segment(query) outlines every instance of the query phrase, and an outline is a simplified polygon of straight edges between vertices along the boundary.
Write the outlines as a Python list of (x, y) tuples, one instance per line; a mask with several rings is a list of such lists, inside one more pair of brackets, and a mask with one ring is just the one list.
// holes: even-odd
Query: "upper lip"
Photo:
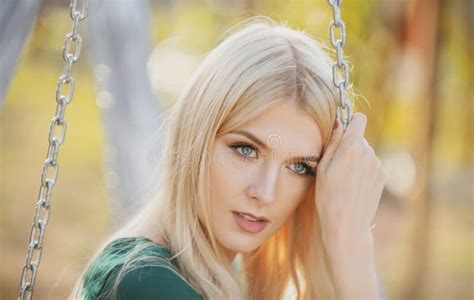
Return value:
[(269, 222), (269, 221), (266, 217), (262, 216), (256, 216), (252, 214), (247, 212), (243, 212), (235, 211), (235, 212), (244, 214), (249, 216), (255, 219), (261, 220)]

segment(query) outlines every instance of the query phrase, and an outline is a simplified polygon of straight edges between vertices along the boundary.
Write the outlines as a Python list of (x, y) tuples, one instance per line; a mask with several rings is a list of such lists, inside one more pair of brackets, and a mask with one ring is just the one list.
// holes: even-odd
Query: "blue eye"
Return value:
[[(241, 149), (241, 151), (237, 150), (239, 154), (245, 157), (250, 157), (251, 152), (254, 151), (256, 152), (256, 148), (248, 144), (244, 144), (240, 143), (242, 144), (236, 144), (229, 146), (235, 149)], [(257, 158), (256, 156), (255, 158)]]
[(310, 166), (305, 163), (300, 162), (292, 165), (298, 166), (298, 168), (293, 169), (293, 171), (299, 175), (306, 176), (314, 176), (316, 172), (314, 168)]
[(306, 167), (305, 165), (301, 163), (296, 163), (298, 164), (294, 164), (294, 166), (297, 166), (301, 168), (295, 168), (295, 171), (298, 173), (302, 173), (302, 171), (304, 172), (306, 171)]

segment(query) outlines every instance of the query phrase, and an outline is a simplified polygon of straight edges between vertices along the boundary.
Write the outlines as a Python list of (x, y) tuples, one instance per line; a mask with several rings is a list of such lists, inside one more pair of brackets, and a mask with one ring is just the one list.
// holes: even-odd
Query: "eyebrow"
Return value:
[[(233, 130), (235, 131), (231, 131), (228, 133), (233, 133), (245, 136), (253, 141), (262, 148), (266, 150), (268, 150), (268, 146), (260, 139), (250, 132), (249, 131), (241, 130)], [(317, 156), (311, 155), (309, 156), (296, 156), (291, 158), (291, 161), (300, 161), (315, 162), (319, 162), (321, 156)]]

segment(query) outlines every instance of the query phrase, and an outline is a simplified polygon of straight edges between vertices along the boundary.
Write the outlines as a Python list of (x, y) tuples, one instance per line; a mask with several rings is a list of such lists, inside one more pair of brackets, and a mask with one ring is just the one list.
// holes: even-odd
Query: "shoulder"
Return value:
[(203, 299), (200, 295), (196, 293), (194, 289), (171, 267), (155, 265), (156, 266), (142, 266), (127, 272), (119, 282), (117, 293), (117, 299), (121, 300), (130, 299)]
[(203, 299), (179, 276), (174, 259), (170, 258), (172, 254), (170, 248), (156, 243), (145, 237), (127, 237), (117, 239), (107, 244), (87, 269), (84, 278), (83, 289), (87, 299), (103, 299), (110, 296), (116, 286), (117, 299), (171, 299)]

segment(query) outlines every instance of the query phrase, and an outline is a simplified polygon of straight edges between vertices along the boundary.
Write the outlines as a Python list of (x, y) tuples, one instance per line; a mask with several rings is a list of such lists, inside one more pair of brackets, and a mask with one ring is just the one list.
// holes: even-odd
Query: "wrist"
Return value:
[(372, 232), (370, 230), (359, 233), (355, 233), (350, 231), (342, 231), (323, 234), (323, 239), (324, 245), (329, 255), (332, 252), (338, 253), (342, 252), (343, 253), (348, 252), (353, 253), (355, 249), (369, 250), (373, 250), (373, 246), (374, 244)]
[(335, 287), (337, 299), (379, 299), (376, 277), (376, 268), (373, 243), (373, 239), (371, 235), (354, 236), (352, 239), (335, 239), (333, 243), (327, 249), (327, 256), (331, 274)]

